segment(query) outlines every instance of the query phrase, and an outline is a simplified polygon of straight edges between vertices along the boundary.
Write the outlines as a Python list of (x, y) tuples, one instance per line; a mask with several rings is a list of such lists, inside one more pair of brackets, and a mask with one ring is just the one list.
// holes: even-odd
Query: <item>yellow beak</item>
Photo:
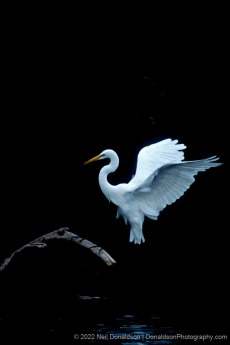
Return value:
[(100, 160), (100, 157), (104, 156), (101, 154), (98, 155), (90, 159), (83, 164), (85, 165), (91, 163), (98, 160), (99, 158)]

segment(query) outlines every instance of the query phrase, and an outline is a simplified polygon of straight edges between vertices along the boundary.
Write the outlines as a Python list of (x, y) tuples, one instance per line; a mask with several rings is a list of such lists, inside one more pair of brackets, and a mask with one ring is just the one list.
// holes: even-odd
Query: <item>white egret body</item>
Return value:
[(195, 180), (194, 177), (198, 172), (223, 164), (215, 162), (220, 158), (213, 156), (205, 159), (190, 161), (183, 161), (184, 157), (183, 150), (187, 147), (183, 144), (178, 144), (178, 140), (165, 139), (157, 143), (145, 147), (139, 152), (137, 161), (136, 172), (134, 176), (128, 184), (124, 183), (117, 185), (111, 185), (107, 179), (108, 175), (116, 170), (119, 165), (119, 158), (115, 151), (109, 149), (102, 152), (102, 153), (86, 162), (85, 164), (106, 158), (110, 159), (110, 163), (101, 169), (99, 175), (99, 184), (102, 191), (106, 197), (118, 207), (117, 212), (117, 217), (122, 216), (126, 224), (130, 224), (130, 241), (139, 244), (145, 241), (142, 229), (144, 218), (145, 216), (151, 219), (156, 220), (163, 209), (180, 198)]

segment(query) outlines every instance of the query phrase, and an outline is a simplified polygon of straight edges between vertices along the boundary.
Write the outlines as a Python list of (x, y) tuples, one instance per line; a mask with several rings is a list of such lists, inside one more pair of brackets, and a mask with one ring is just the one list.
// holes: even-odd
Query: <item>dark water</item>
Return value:
[(160, 317), (156, 315), (149, 315), (143, 316), (131, 314), (121, 314), (113, 318), (106, 316), (93, 321), (89, 316), (88, 324), (80, 324), (78, 320), (71, 319), (71, 320), (59, 318), (53, 319), (39, 325), (38, 321), (36, 325), (26, 321), (18, 320), (18, 322), (11, 322), (7, 324), (1, 319), (0, 335), (1, 343), (6, 343), (2, 340), (15, 341), (46, 341), (53, 344), (60, 340), (64, 343), (83, 344), (130, 344), (171, 344), (175, 343), (169, 338), (177, 332), (174, 327), (162, 321)]
[[(113, 305), (104, 305), (96, 302), (93, 306), (84, 301), (82, 309), (73, 304), (73, 309), (64, 311), (60, 310), (49, 311), (45, 310), (36, 315), (27, 313), (26, 315), (24, 310), (18, 310), (17, 314), (0, 319), (0, 344), (6, 344), (6, 340), (10, 343), (16, 343), (21, 341), (32, 344), (45, 342), (51, 344), (63, 343), (64, 344), (112, 344), (116, 345), (161, 344), (228, 344), (229, 338), (227, 332), (228, 327), (222, 321), (224, 316), (216, 314), (213, 321), (213, 315), (208, 318), (209, 313), (202, 315), (199, 309), (192, 313), (181, 313), (174, 309), (169, 312), (158, 307), (156, 308), (136, 309)], [(37, 305), (33, 303), (32, 308), (36, 311)]]
[(160, 317), (156, 315), (148, 315), (144, 316), (129, 314), (122, 314), (118, 316), (111, 322), (111, 320), (105, 320), (97, 324), (95, 328), (95, 333), (94, 340), (92, 340), (92, 343), (99, 342), (99, 338), (102, 342), (103, 339), (107, 340), (111, 344), (136, 344), (136, 345), (145, 343), (146, 344), (171, 344), (170, 336), (175, 334), (175, 328), (166, 323), (162, 323), (162, 321)]
[(98, 319), (94, 319), (90, 318), (83, 323), (73, 319), (69, 320), (59, 319), (54, 321), (53, 325), (49, 324), (41, 329), (36, 334), (37, 338), (54, 343), (58, 340), (62, 339), (63, 342), (70, 342), (74, 344), (130, 344), (134, 345), (141, 344), (173, 344), (177, 343), (171, 338), (178, 333), (177, 329), (168, 321), (163, 321), (159, 315), (151, 314), (142, 315), (133, 313), (119, 313), (121, 314), (99, 316)]
[(109, 344), (126, 345), (130, 344), (134, 345), (143, 344), (204, 344), (227, 344), (229, 339), (226, 330), (226, 326), (222, 328), (215, 323), (216, 327), (208, 321), (203, 320), (203, 322), (197, 323), (201, 316), (197, 314), (188, 319), (186, 315), (178, 317), (174, 312), (169, 316), (156, 309), (154, 314), (150, 311), (130, 310), (119, 308), (119, 310), (112, 310), (104, 312), (102, 309), (79, 316), (69, 315), (51, 318), (47, 318), (45, 322), (36, 325), (29, 330), (27, 325), (24, 330), (19, 330), (20, 339), (24, 340), (28, 339), (33, 340), (46, 341), (51, 344), (56, 343), (61, 340), (64, 344)]
[(91, 332), (80, 332), (76, 329), (73, 337), (77, 343), (83, 343), (87, 342), (92, 344), (96, 343), (103, 344), (119, 344), (126, 345), (130, 344), (134, 345), (145, 344), (188, 344), (192, 343), (199, 344), (209, 343), (216, 344), (227, 344), (229, 339), (225, 328), (225, 331), (206, 326), (202, 327), (195, 326), (192, 322), (186, 326), (177, 322), (156, 314), (141, 314), (137, 313), (121, 314), (115, 317), (102, 319), (96, 323), (95, 327), (91, 328)]

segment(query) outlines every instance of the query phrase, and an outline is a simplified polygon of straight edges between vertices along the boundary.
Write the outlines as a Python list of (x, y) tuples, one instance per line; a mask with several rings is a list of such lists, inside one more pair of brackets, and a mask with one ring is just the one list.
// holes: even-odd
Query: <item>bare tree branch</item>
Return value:
[(46, 244), (45, 241), (55, 239), (62, 239), (72, 241), (76, 243), (77, 244), (89, 249), (92, 252), (102, 259), (109, 267), (117, 262), (103, 249), (90, 241), (79, 236), (71, 232), (70, 232), (68, 227), (64, 227), (44, 235), (32, 241), (13, 252), (10, 256), (4, 260), (0, 267), (0, 271), (3, 271), (8, 265), (15, 255), (16, 254), (29, 247), (34, 247), (43, 248), (47, 246), (47, 242)]

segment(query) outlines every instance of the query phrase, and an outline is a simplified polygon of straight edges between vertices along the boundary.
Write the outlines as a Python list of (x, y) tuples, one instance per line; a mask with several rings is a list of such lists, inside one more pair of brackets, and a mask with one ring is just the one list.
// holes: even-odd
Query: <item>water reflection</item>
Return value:
[(111, 344), (119, 344), (126, 345), (128, 344), (137, 345), (145, 343), (146, 344), (172, 344), (174, 343), (171, 337), (176, 333), (174, 328), (166, 324), (162, 324), (162, 321), (160, 317), (156, 315), (150, 315), (143, 317), (143, 315), (123, 314), (113, 319), (109, 319), (101, 320), (97, 324), (94, 330), (95, 336), (97, 337), (90, 342), (100, 342), (107, 340)]

